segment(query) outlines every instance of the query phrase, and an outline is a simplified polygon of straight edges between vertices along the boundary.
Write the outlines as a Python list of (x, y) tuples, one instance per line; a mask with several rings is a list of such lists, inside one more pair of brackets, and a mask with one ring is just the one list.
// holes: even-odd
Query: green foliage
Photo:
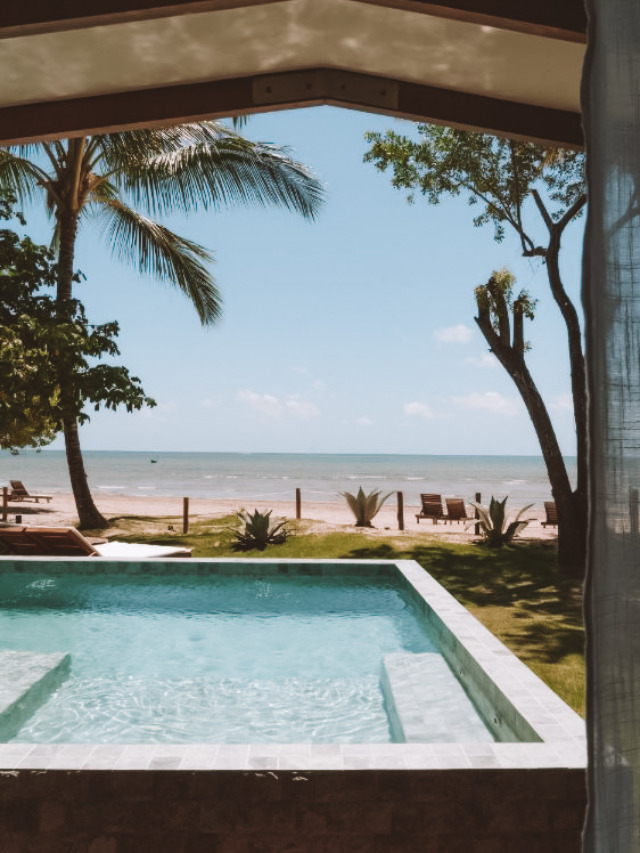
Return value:
[(377, 514), (386, 500), (391, 496), (392, 491), (380, 499), (380, 491), (372, 490), (369, 494), (365, 494), (361, 486), (356, 495), (346, 492), (340, 493), (346, 500), (349, 507), (353, 513), (356, 519), (355, 527), (372, 527), (371, 521)]
[[(487, 284), (477, 286), (474, 291), (479, 313), (488, 312), (491, 324), (496, 334), (501, 335), (508, 310), (530, 320), (534, 319), (538, 300), (532, 298), (528, 291), (522, 290), (515, 297), (514, 292), (515, 276), (505, 267), (498, 271), (494, 270), (492, 275)], [(522, 352), (530, 351), (531, 347), (530, 343), (522, 340)]]
[(270, 519), (272, 510), (262, 513), (255, 509), (252, 515), (243, 510), (238, 513), (238, 520), (244, 525), (242, 529), (234, 531), (234, 541), (232, 545), (233, 549), (239, 551), (255, 550), (264, 551), (268, 545), (282, 544), (286, 541), (289, 533), (286, 527), (286, 521), (282, 521), (272, 525)]
[(114, 409), (123, 404), (129, 412), (155, 402), (144, 395), (138, 378), (131, 376), (125, 367), (95, 362), (106, 356), (112, 357), (120, 354), (115, 341), (119, 326), (114, 322), (96, 326), (90, 324), (81, 303), (76, 300), (56, 301), (49, 290), (55, 286), (57, 269), (51, 250), (36, 245), (27, 237), (21, 238), (11, 230), (3, 229), (0, 233), (0, 392), (0, 448), (39, 447), (50, 442), (62, 428), (61, 388), (64, 382), (70, 387), (73, 413), (80, 422), (89, 419), (84, 409), (88, 403), (96, 410), (102, 407)]
[(389, 131), (385, 133), (367, 133), (365, 139), (372, 144), (364, 158), (366, 162), (373, 162), (380, 171), (393, 168), (393, 187), (409, 191), (409, 200), (413, 201), (416, 193), (422, 194), (430, 204), (438, 204), (443, 196), (466, 195), (470, 205), (482, 204), (483, 209), (473, 220), (476, 226), (493, 223), (495, 240), (502, 241), (506, 225), (513, 227), (520, 235), (524, 254), (537, 254), (534, 238), (526, 233), (523, 223), (523, 214), (525, 203), (536, 187), (544, 188), (548, 199), (556, 205), (550, 214), (552, 221), (559, 221), (573, 204), (585, 196), (584, 153), (548, 148), (529, 142), (519, 142), (486, 134), (427, 124), (418, 124), (418, 140)]
[(511, 543), (514, 537), (527, 526), (529, 520), (520, 520), (523, 513), (527, 511), (534, 504), (529, 504), (518, 511), (514, 519), (507, 524), (506, 509), (507, 497), (502, 501), (498, 501), (492, 496), (489, 507), (478, 503), (470, 502), (479, 512), (479, 523), (486, 544), (491, 548), (500, 548)]

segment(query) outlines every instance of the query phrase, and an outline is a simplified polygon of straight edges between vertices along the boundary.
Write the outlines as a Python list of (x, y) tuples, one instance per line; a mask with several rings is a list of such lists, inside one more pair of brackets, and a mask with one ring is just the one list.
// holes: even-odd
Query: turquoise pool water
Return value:
[[(17, 573), (0, 576), (0, 649), (71, 652), (71, 676), (25, 724), (15, 740), (33, 742), (137, 743), (388, 742), (392, 739), (380, 678), (383, 655), (394, 652), (437, 652), (434, 644), (408, 594), (390, 582), (356, 577), (181, 577), (48, 576)], [(453, 702), (469, 704), (469, 740), (491, 739), (456, 679), (450, 674)]]

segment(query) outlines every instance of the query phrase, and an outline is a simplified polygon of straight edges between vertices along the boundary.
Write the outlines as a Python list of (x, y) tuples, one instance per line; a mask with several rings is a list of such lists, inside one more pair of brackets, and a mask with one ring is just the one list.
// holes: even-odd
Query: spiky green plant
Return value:
[(521, 520), (522, 514), (528, 510), (533, 504), (526, 505), (517, 512), (513, 520), (507, 523), (506, 509), (507, 497), (502, 501), (498, 501), (492, 496), (489, 506), (484, 505), (474, 502), (470, 502), (478, 510), (479, 518), (475, 523), (479, 524), (485, 541), (489, 548), (498, 548), (510, 544), (515, 536), (528, 525), (529, 520)]
[(244, 510), (240, 510), (237, 515), (239, 522), (244, 526), (234, 531), (235, 541), (231, 544), (234, 550), (244, 551), (256, 549), (262, 551), (266, 549), (268, 545), (285, 543), (289, 533), (286, 527), (286, 521), (278, 522), (272, 526), (270, 517), (273, 510), (262, 513), (255, 509), (252, 515)]
[(346, 492), (340, 493), (346, 500), (349, 507), (353, 513), (356, 519), (355, 527), (373, 527), (371, 521), (377, 514), (386, 500), (391, 496), (392, 491), (380, 499), (381, 491), (372, 490), (369, 494), (365, 494), (361, 486), (356, 495)]

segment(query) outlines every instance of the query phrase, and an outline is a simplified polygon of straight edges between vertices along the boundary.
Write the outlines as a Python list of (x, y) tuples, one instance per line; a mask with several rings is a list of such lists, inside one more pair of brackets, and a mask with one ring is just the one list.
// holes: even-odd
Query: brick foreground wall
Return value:
[(0, 773), (0, 850), (4, 853), (365, 853), (565, 853), (579, 853), (586, 799), (584, 770), (513, 770), (345, 771), (196, 771), (7, 771)]

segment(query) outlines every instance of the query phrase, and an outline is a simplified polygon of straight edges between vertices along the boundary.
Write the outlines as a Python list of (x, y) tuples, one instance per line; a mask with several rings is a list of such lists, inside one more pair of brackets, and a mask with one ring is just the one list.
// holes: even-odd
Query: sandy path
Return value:
[[(167, 523), (182, 523), (182, 498), (114, 495), (96, 496), (96, 503), (102, 513), (109, 519), (125, 516), (148, 517), (154, 519), (167, 519)], [(72, 494), (57, 494), (50, 503), (10, 503), (8, 520), (13, 523), (19, 515), (24, 525), (73, 526), (77, 525), (77, 515)], [(242, 507), (250, 511), (272, 509), (274, 517), (295, 518), (295, 502), (257, 502), (217, 499), (191, 499), (189, 507), (190, 519), (219, 517), (234, 513)], [(310, 530), (354, 530), (354, 519), (346, 504), (302, 502), (302, 519), (318, 522), (311, 526)], [(431, 520), (416, 521), (417, 505), (405, 504), (405, 531), (421, 532), (451, 541), (470, 541), (474, 538), (473, 527), (466, 530), (464, 524), (433, 524)], [(374, 520), (375, 530), (370, 533), (379, 535), (389, 531), (398, 532), (395, 501), (389, 500)], [(533, 509), (526, 515), (535, 518), (524, 531), (523, 539), (555, 539), (557, 534), (554, 528), (543, 528), (539, 522), (545, 513)], [(106, 535), (117, 535), (117, 524)]]

